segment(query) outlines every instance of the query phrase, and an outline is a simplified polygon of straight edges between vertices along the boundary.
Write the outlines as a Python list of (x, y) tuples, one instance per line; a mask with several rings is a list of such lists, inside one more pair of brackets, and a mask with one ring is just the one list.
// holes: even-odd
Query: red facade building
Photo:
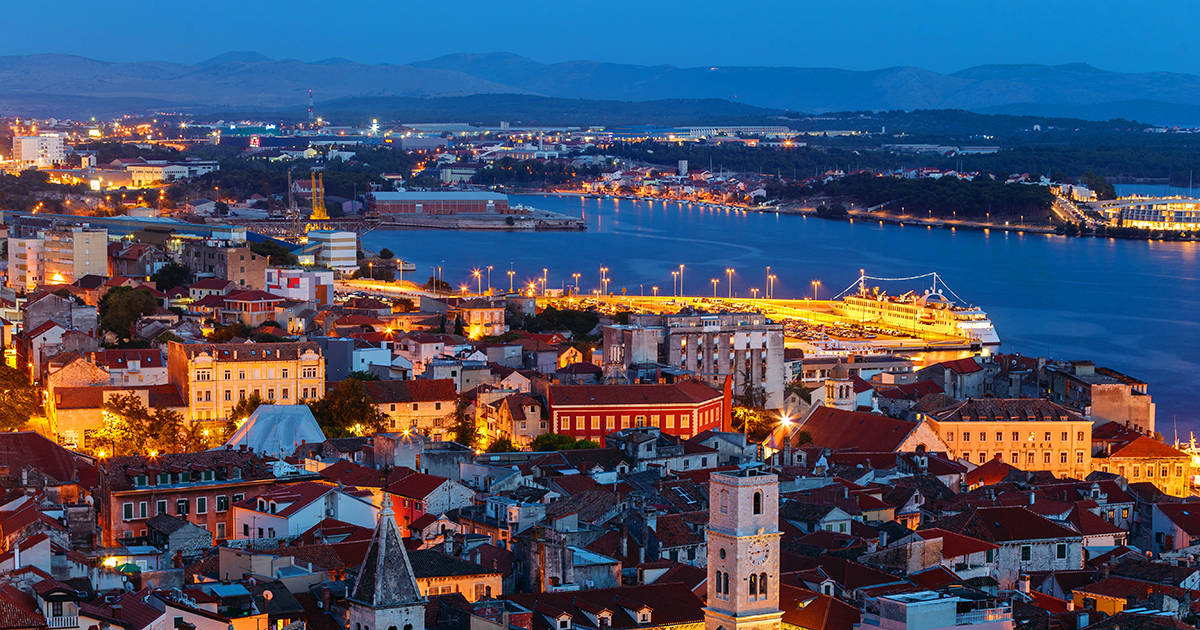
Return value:
[(606, 435), (625, 428), (648, 426), (658, 427), (665, 433), (687, 439), (707, 430), (724, 430), (728, 425), (729, 395), (696, 380), (669, 384), (594, 385), (552, 386), (549, 390), (549, 407), (553, 432), (603, 443)]

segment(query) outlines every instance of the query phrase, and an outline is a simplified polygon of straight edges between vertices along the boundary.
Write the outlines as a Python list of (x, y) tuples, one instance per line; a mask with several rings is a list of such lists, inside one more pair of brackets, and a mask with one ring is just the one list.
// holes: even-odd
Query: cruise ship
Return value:
[[(1000, 340), (993, 324), (986, 313), (977, 307), (958, 303), (946, 297), (939, 285), (945, 286), (936, 274), (926, 274), (934, 279), (933, 287), (921, 293), (911, 291), (897, 296), (890, 296), (876, 289), (868, 289), (866, 285), (867, 276), (861, 276), (857, 283), (857, 292), (842, 296), (841, 300), (833, 303), (834, 307), (842, 316), (864, 324), (875, 324), (917, 334), (930, 333), (974, 339), (984, 346), (999, 345)], [(878, 280), (901, 280), (880, 278)]]

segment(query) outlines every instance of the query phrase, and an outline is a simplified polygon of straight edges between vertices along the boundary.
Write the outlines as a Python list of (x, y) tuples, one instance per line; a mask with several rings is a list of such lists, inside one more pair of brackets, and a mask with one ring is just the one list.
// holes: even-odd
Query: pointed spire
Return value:
[(411, 564), (395, 521), (389, 494), (385, 492), (376, 528), (360, 569), (349, 599), (374, 608), (385, 608), (419, 604), (425, 601), (419, 590)]

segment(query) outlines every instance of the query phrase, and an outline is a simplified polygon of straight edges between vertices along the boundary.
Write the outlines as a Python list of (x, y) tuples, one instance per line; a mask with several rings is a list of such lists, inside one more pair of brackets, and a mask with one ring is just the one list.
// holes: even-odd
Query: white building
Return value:
[(308, 231), (308, 240), (317, 244), (315, 259), (316, 264), (330, 268), (336, 271), (352, 271), (358, 269), (357, 254), (357, 235), (353, 232), (322, 230)]
[(39, 168), (49, 168), (64, 161), (65, 155), (63, 136), (56, 133), (44, 133), (36, 136), (17, 136), (13, 138), (13, 159), (20, 164), (27, 166), (35, 166)]
[(293, 300), (310, 301), (320, 305), (332, 304), (334, 293), (334, 271), (268, 267), (266, 271), (266, 285), (265, 290), (270, 293)]
[(299, 535), (328, 518), (363, 527), (370, 527), (376, 520), (379, 511), (373, 505), (369, 491), (348, 491), (338, 487), (318, 482), (304, 482), (295, 484), (281, 485), (259, 496), (233, 504), (234, 538), (271, 538)]
[(887, 630), (926, 630), (956, 628), (970, 628), (974, 630), (1011, 630), (1014, 626), (1011, 604), (1000, 602), (968, 602), (958, 597), (931, 591), (917, 591), (876, 597), (877, 612), (867, 612), (863, 618), (863, 626), (872, 626)]

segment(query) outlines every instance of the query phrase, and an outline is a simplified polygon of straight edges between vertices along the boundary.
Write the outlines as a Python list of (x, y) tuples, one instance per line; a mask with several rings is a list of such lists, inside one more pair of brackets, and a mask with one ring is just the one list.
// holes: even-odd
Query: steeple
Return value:
[(353, 604), (374, 609), (377, 613), (383, 609), (396, 609), (415, 606), (424, 607), (425, 600), (422, 596), (417, 584), (410, 561), (396, 525), (389, 495), (385, 492), (376, 528), (349, 598)]

